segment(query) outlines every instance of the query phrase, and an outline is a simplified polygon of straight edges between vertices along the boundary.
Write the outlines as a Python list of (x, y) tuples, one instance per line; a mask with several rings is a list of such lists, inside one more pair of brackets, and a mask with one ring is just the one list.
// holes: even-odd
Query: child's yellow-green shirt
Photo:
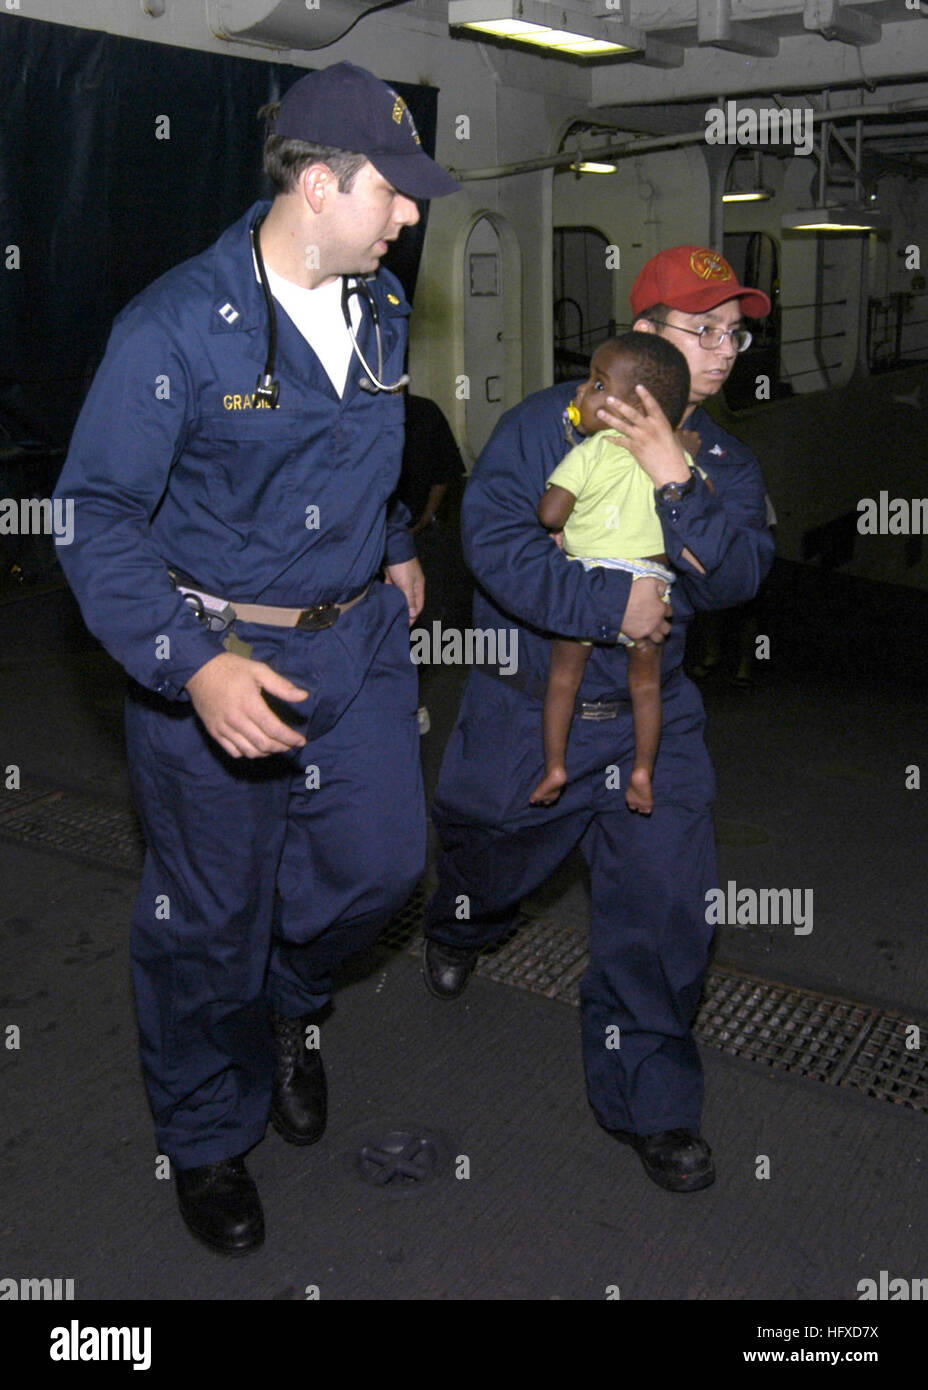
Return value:
[[(656, 512), (653, 483), (629, 450), (609, 441), (622, 437), (618, 431), (610, 429), (596, 433), (571, 450), (549, 477), (547, 486), (558, 485), (578, 498), (564, 529), (564, 547), (569, 555), (593, 558), (618, 558), (631, 559), (664, 553), (665, 545), (662, 528)], [(693, 462), (687, 454), (687, 463), (692, 468)]]

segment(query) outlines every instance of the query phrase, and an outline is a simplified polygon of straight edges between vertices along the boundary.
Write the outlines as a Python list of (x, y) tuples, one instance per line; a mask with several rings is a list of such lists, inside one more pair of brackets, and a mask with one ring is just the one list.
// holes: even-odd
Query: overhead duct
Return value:
[(837, 0), (805, 0), (803, 19), (805, 29), (820, 32), (826, 40), (837, 40), (855, 46), (869, 45), (880, 42), (882, 25), (866, 13), (840, 5)]
[(221, 39), (255, 44), (272, 48), (315, 49), (335, 40), (360, 16), (376, 6), (370, 0), (285, 0), (209, 0), (209, 22), (213, 33)]
[(768, 57), (774, 57), (778, 54), (779, 42), (777, 35), (757, 25), (732, 20), (731, 0), (698, 0), (698, 42), (700, 46), (712, 46), (743, 54)]

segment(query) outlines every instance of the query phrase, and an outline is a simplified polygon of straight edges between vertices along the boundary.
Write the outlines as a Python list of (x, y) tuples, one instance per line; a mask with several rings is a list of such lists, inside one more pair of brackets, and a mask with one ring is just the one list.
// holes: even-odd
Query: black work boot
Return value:
[(423, 953), (423, 974), (426, 987), (435, 997), (446, 1000), (454, 999), (463, 992), (477, 964), (479, 951), (449, 946), (444, 943), (426, 938)]
[(270, 1116), (271, 1122), (284, 1139), (294, 1144), (309, 1145), (319, 1140), (324, 1133), (327, 1116), (327, 1086), (320, 1049), (307, 1047), (307, 1028), (315, 1015), (289, 1018), (271, 1010), (271, 1020), (275, 1043), (276, 1063)]
[(638, 1153), (647, 1174), (656, 1184), (668, 1190), (682, 1192), (700, 1190), (712, 1184), (716, 1178), (711, 1150), (707, 1142), (693, 1130), (681, 1128), (645, 1136), (634, 1135), (623, 1131), (610, 1131), (619, 1142), (629, 1144)]
[(265, 1233), (262, 1209), (256, 1186), (245, 1168), (243, 1157), (239, 1156), (185, 1170), (175, 1169), (175, 1180), (180, 1212), (190, 1232), (211, 1248), (222, 1253), (235, 1256), (249, 1253), (262, 1245)]

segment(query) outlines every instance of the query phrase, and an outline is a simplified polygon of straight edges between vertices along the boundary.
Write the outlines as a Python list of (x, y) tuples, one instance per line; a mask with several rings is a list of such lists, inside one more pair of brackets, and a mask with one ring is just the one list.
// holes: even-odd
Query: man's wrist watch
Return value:
[(686, 481), (673, 481), (655, 489), (655, 497), (657, 502), (676, 503), (693, 491), (695, 486), (695, 480), (692, 472)]

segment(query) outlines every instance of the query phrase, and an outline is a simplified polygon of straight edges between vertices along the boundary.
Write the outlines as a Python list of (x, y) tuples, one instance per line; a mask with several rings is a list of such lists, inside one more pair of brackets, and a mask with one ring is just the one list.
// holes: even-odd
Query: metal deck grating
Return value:
[[(928, 1027), (920, 1025), (925, 1047), (911, 1048), (912, 1028), (916, 1021), (852, 1001), (757, 978), (728, 966), (711, 967), (693, 1030), (700, 1041), (736, 1057), (775, 1069), (863, 1092), (867, 1096), (928, 1113)], [(523, 913), (512, 932), (497, 946), (481, 954), (476, 973), (493, 981), (526, 989), (575, 1006), (579, 1005), (579, 983), (587, 964), (586, 934), (574, 926)], [(418, 956), (422, 948), (421, 920), (427, 898), (421, 886), (393, 921), (382, 941)]]
[(0, 837), (65, 855), (91, 865), (134, 875), (140, 873), (144, 858), (144, 842), (134, 813), (128, 808), (96, 800), (81, 793), (38, 785), (15, 791), (4, 789), (0, 794)]
[[(700, 1040), (732, 1056), (784, 1072), (859, 1091), (872, 1098), (928, 1113), (928, 1024), (855, 1002), (757, 978), (723, 965), (710, 968), (694, 1031)], [(132, 809), (32, 779), (18, 791), (0, 787), (0, 837), (135, 877), (141, 872), (145, 847)], [(574, 924), (522, 911), (514, 929), (495, 947), (481, 954), (476, 973), (497, 983), (520, 988), (575, 1006), (579, 1005), (579, 984), (588, 962), (586, 931)], [(422, 919), (428, 891), (421, 885), (382, 936), (382, 944), (418, 956), (422, 948)], [(926, 1046), (913, 1048), (913, 1025), (919, 1025)]]
[(719, 970), (710, 975), (698, 1017), (699, 1035), (713, 1046), (738, 1056), (827, 1081), (839, 1080), (845, 1069), (849, 1051), (858, 1047), (872, 1024), (873, 1012), (864, 1006), (833, 999), (798, 989), (779, 986)]
[(863, 1091), (870, 1096), (928, 1112), (928, 1068), (924, 1059), (924, 1048), (912, 1048), (911, 1022), (896, 1015), (884, 1013), (880, 1015), (849, 1065), (843, 1083)]

